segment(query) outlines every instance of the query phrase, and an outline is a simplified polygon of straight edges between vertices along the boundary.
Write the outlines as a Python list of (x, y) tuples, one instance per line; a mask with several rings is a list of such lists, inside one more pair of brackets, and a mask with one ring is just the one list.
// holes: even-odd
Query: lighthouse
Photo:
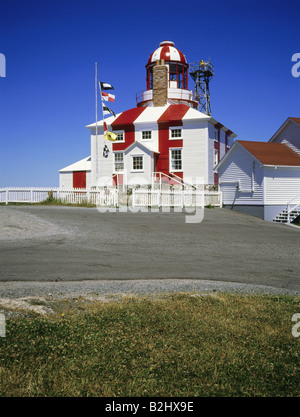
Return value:
[[(146, 57), (146, 75), (145, 90), (136, 94), (136, 105), (116, 115), (105, 118), (105, 126), (107, 130), (114, 133), (115, 141), (105, 140), (103, 121), (93, 123), (87, 126), (91, 134), (91, 156), (82, 161), (89, 166), (86, 169), (86, 187), (105, 186), (152, 186), (157, 178), (163, 179), (173, 184), (202, 184), (214, 187), (218, 186), (218, 174), (215, 168), (222, 157), (230, 148), (236, 135), (231, 130), (208, 114), (198, 110), (198, 103), (189, 87), (189, 66), (185, 56), (172, 41), (162, 41), (157, 49)], [(61, 171), (60, 184), (78, 184), (78, 174), (72, 171), (82, 170), (83, 163), (80, 161)]]
[(136, 96), (137, 106), (150, 106), (157, 107), (164, 106), (168, 104), (176, 104), (183, 103), (193, 108), (197, 108), (198, 103), (193, 98), (193, 91), (188, 89), (188, 70), (189, 66), (185, 56), (181, 51), (176, 48), (174, 42), (166, 40), (160, 43), (158, 48), (150, 54), (146, 67), (146, 90), (138, 93)]

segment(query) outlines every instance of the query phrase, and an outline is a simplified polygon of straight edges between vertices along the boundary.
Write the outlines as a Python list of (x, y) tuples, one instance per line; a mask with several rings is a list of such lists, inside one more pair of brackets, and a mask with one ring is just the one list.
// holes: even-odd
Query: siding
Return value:
[[(125, 154), (125, 173), (124, 183), (126, 183), (126, 175), (127, 177), (127, 184), (147, 184), (151, 183), (152, 168), (153, 164), (153, 159), (151, 156), (151, 152), (148, 152), (137, 145), (133, 147), (130, 151)], [(133, 166), (132, 162), (133, 156), (143, 156), (143, 172), (137, 172), (133, 171)]]
[[(223, 194), (223, 200), (224, 204), (251, 204), (256, 205), (263, 204), (263, 169), (258, 162), (256, 162), (252, 156), (237, 144), (236, 149), (232, 151), (227, 160), (221, 167), (219, 171), (220, 187)], [(254, 192), (251, 192), (252, 186), (252, 171), (254, 168)], [(249, 192), (239, 192), (236, 185), (237, 180), (239, 183), (240, 189), (245, 191), (249, 189)]]
[[(95, 132), (92, 132), (91, 137), (91, 156), (92, 154), (91, 163), (91, 168), (92, 172), (91, 179), (91, 185), (97, 185), (96, 170), (96, 164), (98, 164), (98, 173), (99, 179), (98, 184), (112, 185), (113, 160), (112, 146), (112, 142), (108, 140), (104, 140), (103, 134), (103, 130), (98, 133), (98, 160), (96, 160), (96, 137)], [(110, 152), (107, 158), (103, 158), (103, 148), (106, 144)]]
[(208, 172), (207, 176), (208, 180), (207, 183), (210, 184), (214, 184), (214, 127), (211, 123), (207, 123), (208, 140), (207, 159), (207, 166)]
[[(195, 124), (187, 121), (183, 121), (183, 149), (182, 153), (184, 177), (184, 181), (202, 184), (208, 184), (207, 165), (207, 138), (208, 132), (207, 123)], [(170, 141), (171, 146), (173, 141)]]
[(291, 122), (288, 122), (286, 126), (277, 136), (273, 141), (275, 143), (280, 143), (284, 141), (282, 140), (286, 140), (299, 149), (300, 149), (300, 126), (296, 125), (295, 123), (290, 121)]
[[(149, 123), (141, 124), (136, 124), (135, 127), (135, 141), (139, 142), (147, 146), (151, 147), (151, 149), (154, 149), (158, 151), (158, 125), (155, 121), (155, 123), (147, 122)], [(151, 136), (152, 136), (151, 140), (142, 139), (142, 132), (144, 131), (150, 131), (152, 132)]]
[(264, 171), (265, 175), (265, 204), (268, 205), (277, 204), (275, 205), (286, 204), (291, 200), (298, 194), (300, 193), (300, 168), (282, 168), (278, 167), (277, 169), (265, 167)]

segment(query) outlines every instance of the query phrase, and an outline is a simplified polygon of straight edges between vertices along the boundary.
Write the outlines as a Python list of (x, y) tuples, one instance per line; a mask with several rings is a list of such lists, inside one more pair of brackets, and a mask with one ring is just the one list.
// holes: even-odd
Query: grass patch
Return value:
[(7, 206), (42, 206), (46, 205), (57, 206), (80, 207), (87, 207), (89, 208), (96, 207), (96, 204), (93, 204), (85, 200), (79, 203), (69, 203), (63, 200), (54, 198), (52, 199), (48, 198), (48, 199), (35, 203), (25, 203), (27, 202), (21, 203), (23, 202), (15, 203), (8, 203), (7, 205), (4, 203), (0, 203), (0, 205)]
[(291, 333), (292, 326), (291, 316), (300, 311), (298, 297), (248, 296), (215, 293), (203, 296), (179, 294), (158, 299), (125, 298), (121, 301), (103, 302), (87, 302), (83, 300), (53, 302), (50, 307), (56, 312), (46, 317), (35, 315), (8, 319), (6, 327), (6, 338), (0, 338), (0, 354), (1, 396), (251, 396), (300, 396), (299, 349), (300, 340), (293, 337)]

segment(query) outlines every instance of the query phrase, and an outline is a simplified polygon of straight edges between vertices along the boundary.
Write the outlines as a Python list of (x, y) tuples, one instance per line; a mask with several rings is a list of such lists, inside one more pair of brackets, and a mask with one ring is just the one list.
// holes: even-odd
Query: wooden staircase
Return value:
[(282, 212), (273, 219), (273, 222), (280, 223), (290, 223), (294, 221), (300, 214), (300, 208), (293, 210), (289, 212), (288, 209), (284, 209)]

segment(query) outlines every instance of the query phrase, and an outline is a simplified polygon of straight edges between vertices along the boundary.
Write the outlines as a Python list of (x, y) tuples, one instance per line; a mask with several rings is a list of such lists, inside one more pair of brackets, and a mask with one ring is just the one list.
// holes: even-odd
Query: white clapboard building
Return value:
[(227, 154), (223, 157), (218, 166), (220, 189), (223, 195), (223, 203), (226, 207), (256, 216), (269, 221), (282, 222), (290, 222), (300, 214), (300, 118), (289, 117), (268, 142), (241, 141), (237, 140)]
[[(104, 185), (111, 186), (125, 184), (152, 184), (154, 179), (159, 177), (170, 181), (198, 184), (218, 185), (218, 174), (215, 167), (231, 146), (236, 135), (228, 128), (213, 118), (197, 110), (198, 103), (194, 100), (193, 91), (188, 88), (188, 70), (189, 66), (184, 55), (179, 51), (171, 41), (164, 41), (150, 56), (146, 65), (146, 90), (136, 94), (136, 106), (116, 115), (105, 118), (107, 130), (117, 135), (116, 141), (104, 140), (103, 120), (93, 124), (87, 126), (91, 134), (91, 162), (90, 186)], [(70, 166), (60, 171), (60, 183), (63, 187), (68, 180), (66, 173), (70, 176)]]

